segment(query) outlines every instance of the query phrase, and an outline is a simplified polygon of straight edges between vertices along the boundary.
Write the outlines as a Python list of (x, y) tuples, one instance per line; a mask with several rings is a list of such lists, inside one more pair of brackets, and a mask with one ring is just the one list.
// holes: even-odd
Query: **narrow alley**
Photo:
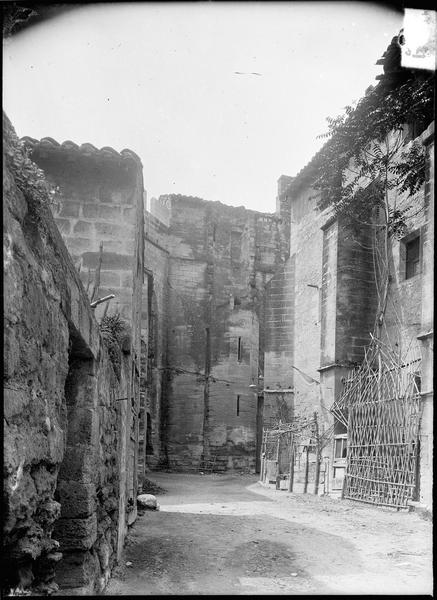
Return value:
[(418, 514), (379, 509), (343, 500), (290, 493), (261, 486), (254, 475), (206, 475), (153, 472), (153, 481), (167, 492), (156, 495), (160, 510), (144, 512), (130, 530), (123, 557), (105, 591), (107, 595), (211, 594), (431, 594), (431, 527)]
[(435, 41), (437, 11), (383, 7), (375, 3), (242, 3), (194, 2), (184, 5), (119, 2), (46, 6), (2, 1), (6, 91), (3, 117), (4, 395), (2, 596), (319, 595), (432, 595), (434, 319)]

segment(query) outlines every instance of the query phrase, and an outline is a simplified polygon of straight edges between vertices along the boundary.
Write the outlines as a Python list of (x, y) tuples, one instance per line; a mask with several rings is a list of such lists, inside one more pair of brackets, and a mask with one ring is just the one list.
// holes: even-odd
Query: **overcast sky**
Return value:
[(402, 26), (402, 14), (377, 3), (326, 2), (242, 3), (109, 3), (83, 6), (29, 28), (4, 42), (4, 108), (20, 136), (45, 137), (116, 148), (131, 148), (143, 161), (145, 186), (149, 197), (169, 193), (180, 193), (268, 212), (275, 211), (276, 181), (281, 174), (295, 175), (311, 158), (323, 143), (315, 137), (326, 130), (326, 117), (338, 114), (346, 104), (359, 99), (383, 68), (374, 64)]

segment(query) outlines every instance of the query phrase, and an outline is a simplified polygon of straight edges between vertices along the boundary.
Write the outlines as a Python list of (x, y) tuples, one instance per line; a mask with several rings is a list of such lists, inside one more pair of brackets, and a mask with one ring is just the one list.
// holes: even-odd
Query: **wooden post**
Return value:
[[(278, 479), (280, 468), (279, 460), (280, 446), (280, 434), (278, 434), (278, 437), (276, 447), (276, 482)], [(277, 489), (279, 489), (278, 483), (277, 485)]]
[(293, 490), (294, 476), (294, 462), (295, 458), (294, 443), (293, 437), (292, 436), (291, 447), (291, 456), (290, 460), (289, 477), (288, 492), (292, 492)]
[(307, 492), (308, 483), (309, 471), (309, 457), (310, 439), (309, 441), (306, 450), (306, 458), (305, 473), (304, 488), (303, 493), (306, 494)]
[(319, 433), (319, 428), (318, 421), (317, 412), (314, 412), (315, 431), (316, 449), (316, 461), (315, 474), (315, 478), (314, 495), (318, 495), (319, 486), (320, 472), (320, 465), (321, 453)]

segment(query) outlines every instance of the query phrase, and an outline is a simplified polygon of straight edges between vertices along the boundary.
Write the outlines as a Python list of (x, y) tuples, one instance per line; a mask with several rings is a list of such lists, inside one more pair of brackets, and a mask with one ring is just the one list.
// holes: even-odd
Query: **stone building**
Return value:
[[(139, 379), (135, 374), (139, 355), (140, 308), (137, 290), (141, 288), (142, 259), (141, 246), (142, 184), (141, 163), (133, 156), (110, 156), (113, 163), (105, 175), (105, 157), (101, 155), (84, 165), (90, 177), (80, 176), (81, 150), (72, 145), (61, 148), (50, 140), (47, 154), (40, 144), (38, 156), (63, 174), (57, 179), (65, 194), (58, 226), (70, 235), (76, 226), (82, 237), (89, 235), (89, 246), (70, 244), (70, 253), (94, 266), (99, 240), (115, 233), (104, 217), (98, 222), (98, 208), (94, 204), (91, 171), (102, 174), (99, 184), (106, 183), (104, 200), (130, 223), (131, 247), (123, 253), (115, 245), (111, 249), (111, 270), (118, 287), (130, 288), (118, 297), (127, 317), (131, 315), (131, 329), (110, 356), (100, 331), (99, 324), (78, 272), (51, 214), (47, 197), (41, 198), (41, 176), (24, 155), (9, 121), (4, 116), (4, 297), (5, 301), (4, 322), (4, 546), (7, 588), (29, 588), (42, 593), (55, 590), (57, 584), (73, 593), (94, 593), (102, 590), (121, 552), (128, 527), (136, 515), (136, 439), (138, 427)], [(115, 174), (114, 161), (124, 175), (117, 183), (108, 173)], [(96, 224), (93, 240), (91, 229)]]
[(187, 469), (214, 468), (218, 470), (255, 468), (257, 442), (260, 443), (261, 405), (257, 393), (258, 378), (262, 369), (263, 340), (260, 334), (260, 323), (263, 319), (265, 286), (285, 257), (287, 246), (286, 231), (279, 216), (260, 213), (184, 196), (169, 196), (164, 198), (169, 210), (168, 251), (168, 299), (167, 360), (164, 437), (163, 444), (165, 461), (170, 467)]
[[(289, 415), (308, 415), (317, 410), (320, 426), (324, 432), (332, 431), (331, 440), (322, 450), (327, 464), (321, 491), (342, 494), (345, 469), (351, 465), (346, 455), (350, 431), (330, 410), (342, 397), (352, 369), (361, 364), (370, 345), (377, 317), (377, 295), (372, 237), (376, 220), (353, 231), (329, 209), (319, 210), (320, 191), (313, 186), (321, 156), (320, 151), (295, 177), (281, 176), (278, 185), (278, 204), (290, 213), (290, 256), (269, 282), (266, 302), (265, 385), (264, 420), (266, 424), (279, 396), (285, 404)], [(404, 126), (404, 147), (414, 140), (426, 151), (426, 181), (410, 199), (398, 189), (389, 190), (389, 207), (402, 210), (411, 206), (402, 237), (389, 237), (387, 249), (389, 280), (382, 341), (405, 360), (405, 367), (417, 362), (417, 369), (409, 374), (416, 378), (418, 403), (411, 416), (419, 415), (419, 437), (406, 442), (402, 435), (404, 419), (409, 420), (407, 402), (396, 416), (387, 417), (389, 423), (379, 419), (379, 426), (391, 427), (400, 447), (410, 453), (409, 466), (411, 476), (403, 485), (411, 486), (413, 500), (430, 509), (432, 484), (432, 357), (433, 321), (432, 315), (434, 224), (433, 194), (434, 186), (434, 122), (429, 123), (421, 133), (411, 122)], [(400, 70), (397, 46), (393, 41), (381, 62), (384, 66), (383, 82), (395, 86)], [(386, 458), (394, 473), (399, 456)], [(378, 418), (372, 425), (362, 423), (362, 428), (377, 425)], [(314, 482), (314, 468), (309, 479)], [(377, 494), (366, 499), (373, 502)], [(369, 430), (368, 449), (372, 436)]]
[(262, 370), (263, 348), (263, 329), (258, 326), (263, 318), (265, 287), (288, 252), (287, 225), (279, 215), (268, 215), (185, 196), (170, 195), (150, 200), (150, 211), (145, 211), (145, 249), (144, 260), (148, 323), (148, 339), (144, 338), (147, 354), (148, 367), (144, 383), (145, 419), (148, 436), (141, 452), (147, 456), (143, 462), (151, 468), (168, 467), (181, 470), (217, 469), (254, 469), (259, 451), (262, 421), (262, 397), (258, 397), (258, 381)]

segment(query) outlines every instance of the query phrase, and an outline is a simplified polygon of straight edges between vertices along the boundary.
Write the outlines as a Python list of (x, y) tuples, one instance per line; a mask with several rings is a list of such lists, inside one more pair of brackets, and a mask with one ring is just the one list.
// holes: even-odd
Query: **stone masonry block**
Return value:
[(91, 243), (90, 239), (82, 237), (65, 237), (65, 243), (70, 253), (70, 254), (79, 255), (86, 252), (90, 249)]
[[(106, 270), (130, 270), (133, 266), (133, 256), (129, 255), (118, 254), (114, 252), (103, 252), (102, 272)], [(99, 259), (99, 252), (83, 252), (83, 260), (84, 268), (96, 269)]]
[(77, 444), (92, 444), (97, 435), (98, 421), (98, 416), (95, 411), (88, 408), (76, 407), (68, 413), (68, 429), (67, 444), (73, 446)]
[(96, 476), (96, 460), (95, 455), (89, 446), (78, 446), (74, 447), (68, 446), (60, 469), (59, 478), (61, 479), (83, 483), (94, 483)]
[(57, 226), (59, 230), (62, 235), (66, 235), (70, 234), (71, 228), (71, 224), (69, 220), (68, 219), (56, 218), (55, 221)]
[(98, 208), (98, 215), (99, 219), (121, 222), (121, 211), (119, 207), (100, 204)]
[(122, 237), (129, 236), (133, 236), (132, 227), (127, 228), (119, 225), (107, 223), (96, 223), (95, 226), (98, 237), (107, 236), (111, 238), (116, 238), (120, 239)]
[(17, 390), (8, 388), (4, 388), (4, 418), (9, 419), (12, 417), (21, 413), (30, 402), (30, 398), (29, 393), (25, 390)]
[(116, 288), (120, 287), (120, 275), (118, 272), (110, 271), (102, 271), (100, 277), (100, 281), (102, 286)]
[(79, 215), (80, 204), (78, 203), (64, 200), (60, 211), (59, 214), (60, 217), (78, 217)]
[(86, 518), (62, 518), (56, 523), (53, 534), (53, 537), (59, 541), (61, 546), (61, 551), (83, 550), (87, 550), (91, 548), (97, 539), (97, 515), (94, 513)]
[(87, 551), (85, 552), (65, 553), (63, 559), (58, 565), (56, 571), (56, 581), (61, 588), (78, 588), (90, 584), (95, 578), (97, 566), (97, 558), (91, 553)]
[(85, 218), (94, 219), (98, 218), (99, 211), (98, 206), (97, 204), (86, 204), (84, 205), (83, 206), (83, 215)]
[(133, 275), (131, 271), (125, 271), (121, 273), (121, 287), (124, 288), (128, 287), (130, 288), (132, 287)]
[(85, 221), (81, 221), (79, 220), (74, 226), (73, 230), (74, 234), (91, 234), (93, 230), (93, 224)]
[(136, 208), (134, 207), (130, 207), (128, 208), (124, 208), (123, 211), (123, 220), (131, 223), (135, 223), (136, 219)]
[(64, 518), (85, 518), (93, 514), (96, 509), (96, 490), (94, 484), (87, 484), (71, 481), (64, 481), (60, 480), (58, 484), (58, 491), (61, 504), (61, 516)]

